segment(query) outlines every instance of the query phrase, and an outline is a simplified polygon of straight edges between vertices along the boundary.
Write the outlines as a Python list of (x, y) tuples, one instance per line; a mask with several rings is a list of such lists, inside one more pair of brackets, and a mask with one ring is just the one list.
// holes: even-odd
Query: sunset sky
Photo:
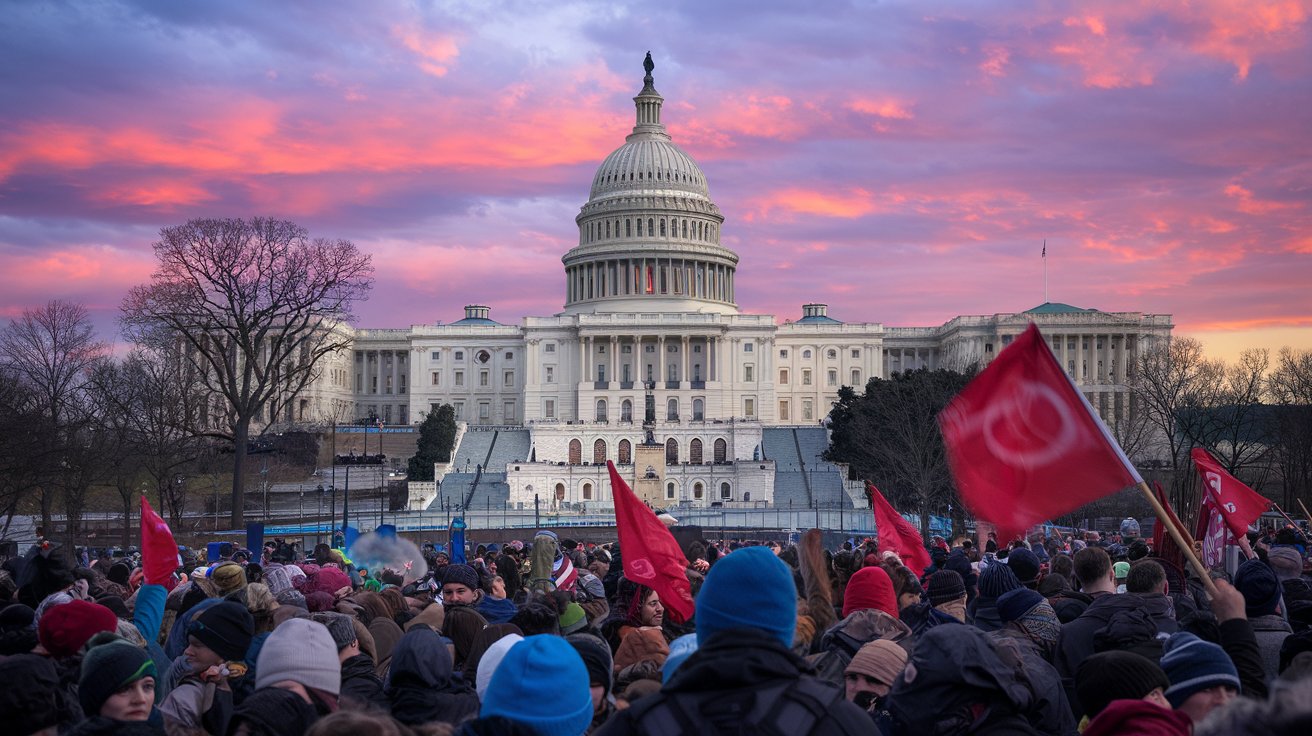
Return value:
[(502, 323), (559, 312), (565, 296), (560, 258), (577, 240), (574, 221), (598, 164), (631, 130), (645, 51), (651, 50), (670, 134), (700, 163), (726, 220), (723, 243), (741, 255), (736, 292), (743, 310), (796, 319), (806, 301), (826, 301), (837, 319), (925, 327), (958, 315), (1021, 311), (1043, 302), (1041, 246), (1047, 240), (1051, 300), (1107, 310), (1173, 313), (1180, 334), (1200, 336), (1216, 356), (1231, 357), (1243, 346), (1312, 348), (1312, 5), (1308, 0), (937, 1), (667, 0), (663, 2), (201, 2), (7, 2), (0, 28), (0, 318), (57, 297), (88, 303), (106, 339), (117, 339), (115, 319), (126, 289), (149, 278), (158, 229), (192, 218), (267, 215), (296, 220), (317, 236), (350, 238), (374, 256), (378, 286), (357, 310), (360, 326), (393, 327), (458, 319), (466, 303), (486, 303)]

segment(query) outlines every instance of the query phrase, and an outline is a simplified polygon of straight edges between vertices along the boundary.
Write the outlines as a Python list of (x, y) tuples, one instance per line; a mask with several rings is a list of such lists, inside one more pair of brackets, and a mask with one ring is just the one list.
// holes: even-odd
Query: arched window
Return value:
[(678, 402), (678, 398), (670, 398), (667, 403), (667, 420), (671, 421), (675, 421), (679, 419)]
[(827, 350), (827, 359), (833, 360), (837, 358), (837, 351), (833, 349)]
[(682, 220), (682, 238), (686, 239), (688, 236), (688, 224), (687, 220)]
[(704, 401), (699, 398), (693, 399), (693, 421), (704, 421)]
[(641, 218), (637, 218), (637, 234), (640, 238), (643, 234), (643, 222)]
[(743, 497), (743, 501), (745, 502), (750, 501), (750, 492), (745, 492)]
[(851, 373), (851, 387), (861, 387), (861, 373), (859, 369), (853, 369)]
[(569, 464), (574, 465), (578, 465), (582, 462), (581, 457), (582, 449), (581, 441), (577, 439), (572, 439), (569, 444), (568, 459)]
[(625, 220), (625, 237), (632, 237), (632, 220), (627, 218)]
[(678, 442), (673, 438), (668, 438), (666, 444), (666, 459), (667, 465), (678, 465)]
[(596, 403), (596, 420), (600, 422), (607, 421), (607, 403), (605, 399), (598, 399)]
[(592, 500), (592, 495), (593, 487), (591, 483), (585, 482), (582, 487), (582, 500)]
[(554, 488), (555, 494), (555, 498), (559, 501), (563, 501), (566, 495), (565, 486), (563, 483), (557, 483)]
[(660, 236), (665, 238), (666, 234), (666, 222), (665, 218), (660, 218)]
[(720, 496), (722, 500), (732, 500), (732, 492), (730, 483), (726, 482), (722, 482), (720, 485)]
[(626, 399), (622, 401), (621, 408), (621, 421), (630, 422), (633, 420), (632, 412), (633, 408), (632, 401)]
[(702, 464), (703, 444), (700, 438), (695, 438), (690, 442), (689, 451), (689, 463), (697, 465)]
[(610, 238), (610, 224), (608, 220), (605, 224), (605, 236), (606, 238)]
[(607, 459), (607, 446), (605, 440), (601, 439), (597, 439), (594, 444), (593, 460), (594, 464), (604, 464)]
[(630, 440), (623, 439), (619, 442), (618, 449), (618, 457), (617, 462), (621, 465), (632, 464), (632, 453)]
[(704, 495), (704, 485), (700, 482), (695, 482), (693, 488), (693, 494), (695, 500), (699, 500), (703, 499)]
[(655, 222), (654, 218), (648, 218), (647, 223), (647, 227), (649, 236), (655, 236)]
[(713, 458), (715, 463), (722, 463), (726, 461), (727, 451), (727, 443), (722, 437), (715, 440), (713, 448)]
[(665, 496), (667, 500), (672, 500), (675, 498), (676, 490), (676, 486), (674, 482), (668, 482), (666, 488), (666, 496)]

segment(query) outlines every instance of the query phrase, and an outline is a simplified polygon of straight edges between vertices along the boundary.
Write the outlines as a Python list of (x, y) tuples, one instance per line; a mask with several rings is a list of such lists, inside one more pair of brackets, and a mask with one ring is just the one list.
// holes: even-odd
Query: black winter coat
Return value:
[(342, 663), (342, 675), (340, 696), (344, 699), (352, 700), (359, 704), (384, 710), (389, 708), (388, 698), (384, 695), (383, 683), (376, 673), (374, 660), (364, 653), (349, 658)]

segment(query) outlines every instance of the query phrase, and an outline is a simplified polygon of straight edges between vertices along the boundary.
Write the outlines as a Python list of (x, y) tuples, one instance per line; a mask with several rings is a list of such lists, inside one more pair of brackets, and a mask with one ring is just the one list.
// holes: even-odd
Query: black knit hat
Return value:
[(127, 586), (131, 575), (132, 569), (128, 562), (120, 561), (111, 566), (106, 576), (110, 581), (123, 586)]
[(78, 697), (85, 715), (91, 717), (98, 715), (106, 700), (117, 691), (145, 677), (158, 677), (153, 660), (145, 650), (114, 634), (103, 633), (95, 636), (88, 643), (88, 648), (81, 665), (81, 674), (78, 686)]
[(31, 652), (38, 642), (38, 635), (35, 623), (35, 611), (22, 603), (13, 603), (0, 609), (0, 656), (4, 656)]
[(1247, 616), (1251, 618), (1261, 616), (1274, 614), (1281, 600), (1282, 587), (1273, 570), (1265, 561), (1253, 559), (1244, 562), (1238, 568), (1234, 577), (1234, 586), (1244, 596)]
[(318, 718), (315, 708), (293, 691), (274, 687), (266, 687), (257, 690), (250, 695), (234, 710), (228, 732), (234, 734), (243, 723), (255, 726), (250, 732), (273, 734), (304, 734)]
[(940, 570), (931, 575), (928, 579), (926, 587), (926, 594), (932, 606), (936, 606), (959, 599), (967, 594), (961, 575), (951, 570)]
[(1077, 697), (1086, 714), (1092, 719), (1113, 700), (1126, 699), (1136, 700), (1141, 699), (1158, 687), (1164, 691), (1171, 685), (1161, 667), (1142, 655), (1125, 651), (1115, 650), (1095, 654), (1084, 660), (1078, 667), (1075, 682)]
[(452, 564), (447, 566), (442, 576), (442, 585), (453, 584), (458, 584), (463, 585), (471, 590), (475, 590), (479, 588), (479, 578), (478, 574), (471, 566), (464, 564)]
[(5, 683), (0, 689), (0, 722), (4, 723), (6, 732), (21, 734), (30, 734), (59, 724), (64, 717), (59, 705), (60, 680), (51, 659), (29, 654), (17, 654), (0, 660), (0, 682)]
[(1023, 546), (1011, 551), (1006, 563), (1015, 574), (1021, 585), (1029, 586), (1037, 583), (1041, 565), (1037, 556), (1031, 551)]
[(569, 634), (566, 639), (580, 655), (588, 671), (590, 684), (602, 684), (605, 688), (605, 695), (609, 696), (612, 692), (614, 675), (613, 658), (608, 645), (595, 635), (584, 633)]
[(228, 601), (224, 601), (203, 610), (188, 627), (187, 632), (189, 636), (193, 636), (225, 660), (235, 661), (244, 659), (254, 633), (254, 620), (252, 615), (243, 605)]

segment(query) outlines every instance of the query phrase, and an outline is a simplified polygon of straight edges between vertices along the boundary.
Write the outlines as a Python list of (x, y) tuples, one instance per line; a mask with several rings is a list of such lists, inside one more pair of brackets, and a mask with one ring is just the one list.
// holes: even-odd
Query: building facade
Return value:
[[(469, 305), (462, 320), (398, 329), (354, 329), (351, 354), (340, 357), (300, 405), (301, 419), (344, 421), (372, 416), (394, 425), (416, 425), (436, 406), (448, 402), (468, 427), (449, 472), (468, 476), (461, 464), (497, 476), (476, 480), (465, 499), (475, 497), (478, 483), (504, 484), (499, 498), (514, 505), (545, 499), (553, 505), (609, 505), (605, 460), (629, 467), (635, 479), (653, 480), (635, 458), (639, 447), (659, 447), (657, 501), (686, 503), (780, 503), (784, 486), (801, 484), (789, 502), (817, 502), (819, 486), (834, 487), (832, 479), (816, 480), (815, 472), (840, 473), (810, 449), (840, 388), (905, 370), (985, 364), (1032, 322), (1038, 323), (1060, 361), (1107, 422), (1123, 421), (1132, 409), (1125, 384), (1137, 353), (1171, 334), (1170, 315), (1099, 311), (1049, 303), (1021, 313), (956, 317), (935, 327), (887, 327), (877, 322), (844, 322), (828, 315), (826, 304), (803, 304), (800, 318), (780, 322), (775, 316), (741, 313), (735, 297), (737, 254), (720, 243), (724, 218), (697, 163), (673, 142), (661, 120), (663, 101), (647, 68), (631, 135), (599, 167), (576, 221), (578, 244), (564, 255), (564, 309), (554, 316), (525, 317), (517, 324), (499, 324), (485, 305)], [(477, 444), (482, 429), (506, 432), (509, 456), (489, 445), (480, 460), (461, 450)], [(447, 492), (436, 490), (413, 501), (421, 507)], [(847, 487), (836, 499), (860, 499), (859, 490)], [(643, 428), (649, 399), (655, 414), (651, 427)], [(805, 431), (784, 436), (772, 430), (790, 427)]]

